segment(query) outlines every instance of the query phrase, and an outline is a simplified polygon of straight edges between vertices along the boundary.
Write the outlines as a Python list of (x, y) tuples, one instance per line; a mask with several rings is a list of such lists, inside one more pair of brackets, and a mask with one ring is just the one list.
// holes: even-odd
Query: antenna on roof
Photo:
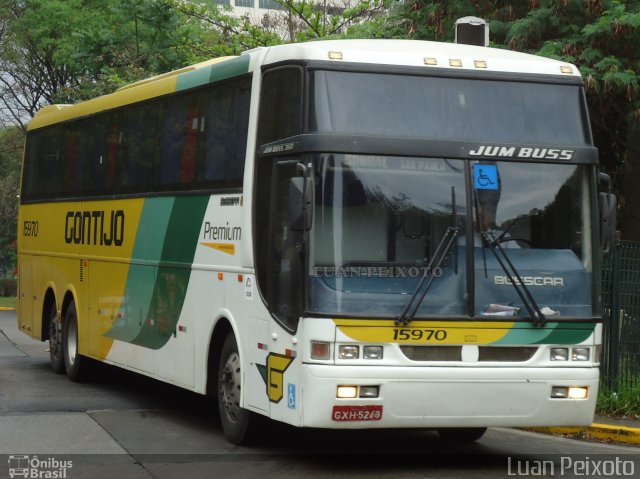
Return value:
[(455, 24), (455, 41), (456, 43), (480, 46), (488, 46), (489, 42), (489, 23), (479, 17), (467, 16), (457, 20)]

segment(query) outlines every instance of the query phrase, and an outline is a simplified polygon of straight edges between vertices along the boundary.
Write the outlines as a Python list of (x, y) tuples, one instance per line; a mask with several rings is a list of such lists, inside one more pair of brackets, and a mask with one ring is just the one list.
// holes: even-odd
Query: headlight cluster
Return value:
[(550, 361), (589, 361), (591, 356), (591, 348), (585, 347), (579, 347), (575, 348), (550, 348)]
[[(366, 360), (378, 360), (383, 359), (384, 350), (383, 346), (377, 345), (364, 345), (344, 344), (338, 346), (337, 355), (336, 359), (345, 360), (365, 359)], [(331, 343), (322, 341), (311, 341), (311, 359), (316, 360), (329, 360), (331, 357)]]
[[(360, 346), (356, 345), (340, 345), (338, 349), (338, 359), (360, 359)], [(362, 358), (368, 360), (377, 360), (383, 358), (383, 346), (378, 346), (366, 345), (362, 347)]]

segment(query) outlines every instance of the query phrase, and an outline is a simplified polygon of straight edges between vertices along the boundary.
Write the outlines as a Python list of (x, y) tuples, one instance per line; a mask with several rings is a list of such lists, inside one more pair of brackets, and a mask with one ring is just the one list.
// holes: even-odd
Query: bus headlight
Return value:
[(359, 359), (359, 346), (353, 345), (339, 345), (338, 355), (339, 359)]
[(358, 389), (357, 386), (338, 385), (337, 390), (337, 398), (345, 399), (348, 398), (356, 398), (358, 393)]
[(383, 346), (363, 346), (363, 358), (366, 359), (374, 359), (374, 360), (383, 358)]
[(590, 349), (588, 348), (573, 348), (572, 351), (572, 361), (589, 361), (590, 357)]
[(569, 358), (569, 349), (567, 348), (551, 348), (550, 353), (550, 360), (553, 361), (567, 361)]
[(551, 393), (551, 398), (558, 399), (586, 399), (588, 396), (588, 387), (575, 387), (557, 386), (553, 386)]

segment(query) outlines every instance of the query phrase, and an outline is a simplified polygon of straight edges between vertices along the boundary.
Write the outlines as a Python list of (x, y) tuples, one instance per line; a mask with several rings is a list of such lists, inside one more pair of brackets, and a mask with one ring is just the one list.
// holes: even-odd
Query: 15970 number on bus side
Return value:
[(444, 341), (447, 337), (447, 331), (439, 329), (419, 329), (415, 328), (407, 329), (398, 328), (394, 329), (393, 338), (396, 341)]

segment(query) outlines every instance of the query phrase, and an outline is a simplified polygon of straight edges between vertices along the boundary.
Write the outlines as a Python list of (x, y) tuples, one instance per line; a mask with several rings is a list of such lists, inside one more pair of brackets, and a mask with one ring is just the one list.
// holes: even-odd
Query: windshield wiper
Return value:
[[(425, 297), (432, 285), (435, 279), (433, 272), (435, 268), (440, 268), (444, 260), (454, 244), (458, 233), (459, 228), (449, 226), (442, 238), (428, 264), (425, 275), (423, 275), (411, 298), (400, 315), (395, 321), (396, 325), (402, 324), (405, 325), (409, 324), (417, 312)], [(430, 278), (425, 288), (423, 289), (427, 274)]]
[(500, 239), (492, 232), (485, 231), (480, 233), (483, 240), (483, 251), (485, 246), (489, 246), (497, 261), (506, 275), (510, 283), (513, 287), (523, 303), (529, 314), (534, 326), (543, 327), (547, 320), (534, 298), (522, 279), (519, 273), (500, 244)]

